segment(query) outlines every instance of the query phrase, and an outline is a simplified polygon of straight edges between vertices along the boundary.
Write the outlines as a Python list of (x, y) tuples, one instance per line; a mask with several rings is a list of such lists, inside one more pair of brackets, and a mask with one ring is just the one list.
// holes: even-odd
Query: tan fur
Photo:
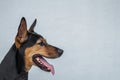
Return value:
[(42, 42), (40, 41), (46, 42), (46, 40), (44, 39), (38, 39), (35, 45), (31, 47), (27, 48), (26, 47), (25, 54), (25, 65), (26, 71), (29, 71), (33, 64), (34, 65), (35, 65), (33, 61), (32, 60), (32, 56), (36, 54), (39, 54), (45, 57), (53, 58), (54, 57), (59, 56), (55, 53), (57, 53), (55, 49), (51, 46), (46, 43), (48, 45), (44, 46), (40, 46), (38, 43)]

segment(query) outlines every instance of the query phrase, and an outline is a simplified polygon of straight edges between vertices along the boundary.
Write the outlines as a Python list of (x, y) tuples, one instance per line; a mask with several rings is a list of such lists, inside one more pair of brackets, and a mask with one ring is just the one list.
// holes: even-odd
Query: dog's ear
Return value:
[(30, 27), (29, 32), (34, 32), (34, 29), (36, 25), (37, 19), (35, 19), (33, 23)]
[(21, 44), (27, 40), (27, 25), (26, 21), (24, 17), (22, 17), (18, 30), (18, 31), (15, 41), (16, 47), (19, 48)]

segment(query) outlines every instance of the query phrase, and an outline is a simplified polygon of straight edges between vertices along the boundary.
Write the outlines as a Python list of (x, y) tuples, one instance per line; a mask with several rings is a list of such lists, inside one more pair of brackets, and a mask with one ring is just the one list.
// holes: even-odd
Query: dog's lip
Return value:
[(40, 68), (45, 71), (50, 72), (51, 72), (53, 76), (55, 73), (53, 65), (49, 64), (40, 54), (36, 54), (34, 55), (33, 55), (32, 59), (35, 64)]

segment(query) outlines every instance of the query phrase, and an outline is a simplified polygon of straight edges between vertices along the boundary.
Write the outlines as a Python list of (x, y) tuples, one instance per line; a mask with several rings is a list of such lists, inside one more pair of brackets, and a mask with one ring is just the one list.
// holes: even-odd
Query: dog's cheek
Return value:
[(32, 66), (33, 65), (34, 65), (33, 61), (32, 60), (32, 54), (33, 56), (32, 52), (33, 54), (33, 50), (30, 49), (32, 48), (26, 48), (25, 53), (25, 57), (24, 55), (25, 61), (25, 70), (28, 72)]

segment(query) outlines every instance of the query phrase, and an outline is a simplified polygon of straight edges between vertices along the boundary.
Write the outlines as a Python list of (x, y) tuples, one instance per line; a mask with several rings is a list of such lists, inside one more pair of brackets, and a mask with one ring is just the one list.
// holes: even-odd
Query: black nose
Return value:
[(60, 57), (63, 53), (64, 51), (62, 49), (58, 49), (58, 56)]

